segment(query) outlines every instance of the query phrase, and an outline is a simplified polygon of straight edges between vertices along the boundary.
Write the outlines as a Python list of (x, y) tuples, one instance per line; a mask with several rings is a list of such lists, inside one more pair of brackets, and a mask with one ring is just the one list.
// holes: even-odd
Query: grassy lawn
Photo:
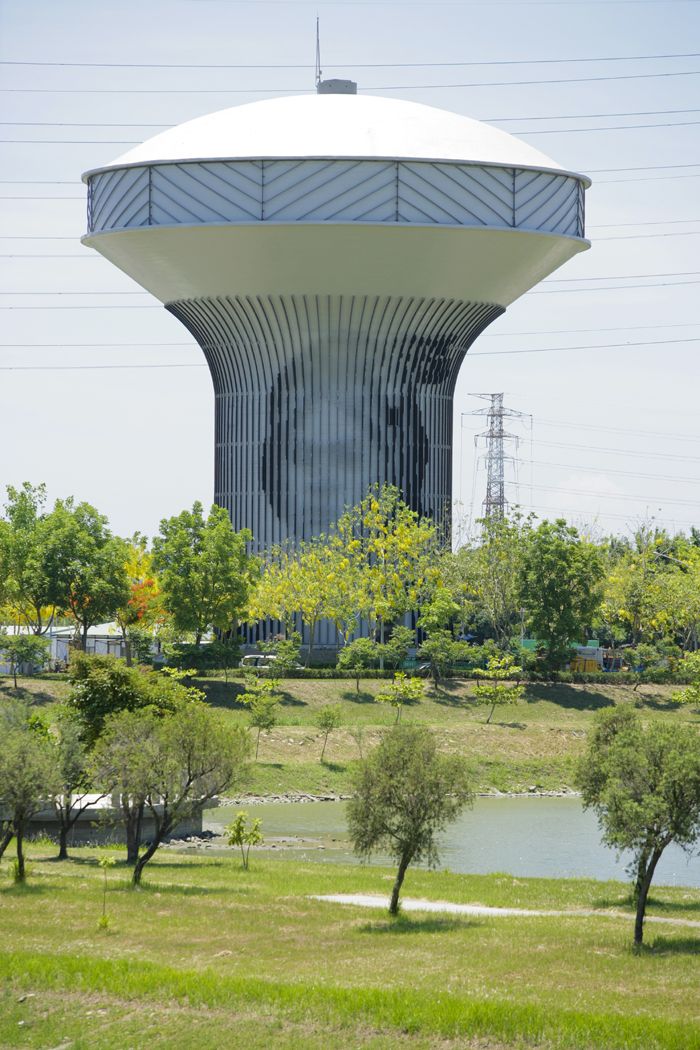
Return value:
[[(436, 696), (427, 682), (424, 700), (403, 710), (402, 720), (426, 723), (440, 735), (444, 749), (466, 754), (472, 762), (476, 789), (483, 792), (572, 789), (574, 780), (574, 766), (597, 710), (618, 703), (641, 703), (643, 718), (686, 720), (700, 724), (697, 713), (670, 702), (674, 686), (644, 686), (635, 693), (630, 685), (529, 685), (522, 703), (497, 709), (491, 725), (485, 725), (488, 708), (474, 704), (474, 682), (449, 681)], [(348, 791), (350, 764), (359, 757), (358, 743), (350, 731), (359, 726), (364, 730), (363, 750), (370, 750), (395, 718), (394, 711), (373, 701), (385, 683), (377, 680), (361, 680), (359, 694), (353, 680), (309, 680), (291, 679), (282, 681), (283, 699), (280, 709), (280, 724), (269, 734), (261, 737), (260, 756), (246, 785), (248, 792), (279, 794), (287, 792), (342, 793)], [(50, 718), (53, 703), (68, 696), (69, 684), (64, 676), (19, 679), (19, 693), (15, 694), (10, 677), (0, 678), (0, 700), (18, 694), (33, 703)], [(236, 721), (247, 724), (247, 710), (236, 698), (244, 690), (241, 679), (226, 684), (222, 680), (207, 678), (197, 681), (210, 703)], [(313, 722), (320, 706), (338, 702), (342, 707), (343, 727), (330, 735), (323, 766), (319, 761), (322, 739)]]
[[(236, 855), (194, 856), (169, 853), (157, 856), (140, 891), (130, 890), (122, 863), (108, 872), (108, 931), (97, 928), (102, 906), (102, 877), (95, 850), (76, 849), (70, 862), (55, 862), (50, 846), (30, 846), (30, 880), (26, 889), (13, 886), (5, 870), (0, 878), (0, 913), (4, 950), (0, 952), (0, 1046), (48, 1048), (205, 1047), (351, 1047), (598, 1048), (700, 1048), (700, 1004), (697, 994), (700, 954), (700, 927), (648, 925), (648, 946), (638, 955), (631, 950), (632, 920), (627, 886), (613, 882), (456, 875), (446, 872), (408, 871), (405, 894), (432, 899), (519, 907), (600, 910), (595, 916), (462, 918), (414, 913), (392, 921), (383, 913), (308, 899), (310, 893), (388, 892), (393, 873), (385, 869), (253, 857), (251, 871), (244, 872)], [(700, 922), (700, 890), (656, 888), (649, 914)]]

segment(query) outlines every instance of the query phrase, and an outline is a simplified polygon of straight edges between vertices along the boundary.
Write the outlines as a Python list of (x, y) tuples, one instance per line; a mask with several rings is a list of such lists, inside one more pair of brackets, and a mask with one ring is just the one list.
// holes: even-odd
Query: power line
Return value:
[[(699, 284), (698, 280), (691, 281), (663, 282), (650, 282), (646, 284), (628, 285), (603, 285), (592, 288), (560, 289), (552, 289), (548, 291), (531, 291), (529, 295), (548, 294), (578, 294), (592, 292), (619, 290), (629, 290), (660, 287), (676, 287)], [(94, 305), (79, 304), (74, 306), (61, 305), (47, 306), (8, 306), (0, 305), (0, 310), (88, 310), (117, 309), (121, 310), (136, 309), (161, 309), (161, 305), (149, 304), (121, 304), (117, 307), (108, 304)], [(506, 353), (526, 353), (551, 352), (555, 349), (583, 349), (583, 347), (567, 348), (553, 348), (549, 351), (536, 350), (518, 351), (509, 351)], [(623, 347), (637, 345), (630, 343), (615, 344)], [(53, 295), (66, 293), (40, 293), (42, 294)], [(148, 294), (146, 293), (115, 293), (119, 294)], [(67, 293), (71, 294), (92, 294), (90, 293)], [(669, 342), (686, 342), (674, 340)], [(605, 348), (596, 346), (595, 348)]]
[[(618, 130), (639, 130), (698, 125), (700, 121), (663, 122), (644, 124), (631, 124), (578, 128), (574, 127), (549, 129), (518, 129), (518, 134), (533, 136), (555, 134), (596, 132)], [(79, 140), (57, 139), (31, 139), (27, 138), (17, 139), (4, 138), (0, 142), (8, 144), (73, 144), (110, 145), (135, 145), (140, 143), (141, 139), (129, 140), (86, 139)], [(54, 126), (81, 126), (66, 124)]]
[(485, 332), (478, 338), (508, 338), (536, 336), (543, 336), (559, 334), (573, 334), (594, 333), (616, 331), (638, 331), (655, 330), (669, 328), (683, 328), (700, 326), (700, 322), (690, 322), (686, 323), (679, 323), (633, 326), (623, 326), (608, 328), (598, 328), (555, 330), (525, 331), (519, 332)]
[(700, 338), (677, 339), (652, 341), (614, 343), (610, 344), (594, 344), (564, 347), (534, 348), (523, 350), (501, 350), (470, 353), (471, 358), (479, 356), (509, 356), (525, 354), (535, 354), (557, 352), (566, 352), (582, 350), (593, 350), (648, 347), (700, 342)]
[[(366, 92), (377, 91), (436, 90), (493, 87), (505, 87), (556, 84), (569, 84), (680, 77), (700, 75), (700, 70), (690, 70), (574, 78), (564, 78), (495, 82), (476, 82), (424, 84), (374, 85), (365, 87)], [(140, 96), (148, 94), (185, 94), (189, 95), (210, 94), (242, 94), (246, 95), (263, 94), (313, 94), (315, 89), (278, 87), (280, 88), (214, 88), (210, 89), (188, 88), (171, 89), (108, 88), (0, 88), (3, 93), (56, 94), (136, 94)]]
[[(348, 62), (324, 63), (325, 69), (364, 68), (404, 68), (459, 67), (548, 64), (590, 63), (612, 61), (637, 61), (688, 58), (700, 57), (700, 53), (669, 53), (665, 54), (610, 56), (575, 58), (503, 60), (446, 62)], [(28, 60), (0, 60), (0, 66), (25, 66), (85, 68), (210, 69), (256, 69), (297, 69), (310, 70), (314, 68), (311, 64), (226, 64), (204, 63), (166, 63), (64, 62)]]
[(680, 272), (668, 272), (644, 274), (631, 274), (587, 277), (565, 279), (567, 278), (556, 279), (548, 278), (544, 283), (548, 284), (561, 283), (580, 283), (603, 280), (643, 279), (650, 278), (667, 277), (690, 276), (700, 276), (700, 271), (684, 271)]
[[(610, 499), (628, 502), (637, 502), (641, 501), (647, 503), (672, 504), (686, 506), (700, 506), (700, 500), (672, 499), (651, 495), (633, 495), (602, 493), (589, 490), (572, 489), (536, 484), (529, 484), (531, 488), (540, 490), (587, 496), (604, 499)], [(512, 481), (505, 484), (514, 484)]]
[(555, 294), (572, 294), (588, 292), (608, 291), (615, 290), (628, 290), (659, 287), (677, 287), (698, 284), (700, 281), (694, 280), (688, 281), (658, 282), (650, 282), (646, 284), (610, 285), (603, 285), (592, 288), (579, 288), (535, 290), (528, 293), (532, 295)]
[(675, 483), (682, 485), (692, 484), (696, 485), (700, 484), (700, 479), (690, 479), (686, 476), (682, 477), (641, 472), (627, 471), (606, 467), (602, 469), (597, 466), (589, 466), (557, 463), (532, 459), (526, 459), (521, 462), (537, 466), (575, 471), (583, 471), (606, 475), (610, 474)]
[(588, 169), (588, 174), (611, 173), (616, 173), (630, 171), (668, 170), (700, 166), (700, 161), (698, 162), (688, 162), (680, 164), (669, 164), (655, 165), (637, 166), (616, 168), (594, 169)]
[(700, 437), (692, 437), (686, 434), (682, 434), (666, 432), (660, 432), (601, 425), (597, 424), (577, 423), (570, 421), (555, 420), (538, 418), (538, 423), (546, 426), (561, 427), (609, 432), (619, 434), (629, 434), (634, 436), (655, 437), (674, 440), (700, 442)]
[(588, 454), (621, 455), (637, 458), (652, 459), (700, 463), (700, 456), (671, 453), (666, 453), (593, 446), (567, 442), (556, 442), (543, 440), (538, 438), (538, 444), (553, 448), (559, 448), (582, 451)]
[[(641, 116), (682, 114), (699, 113), (699, 108), (679, 109), (645, 111), (605, 112), (577, 114), (564, 114), (499, 117), (474, 117), (481, 122), (496, 123), (506, 123), (526, 121), (547, 121), (565, 119), (584, 119)], [(83, 128), (104, 127), (166, 129), (177, 125), (176, 121), (153, 123), (114, 122), (76, 122), (54, 121), (0, 121), (0, 126), (63, 127), (79, 127)], [(0, 180), (1, 183), (11, 180)]]
[[(604, 329), (550, 329), (540, 332), (488, 332), (482, 335), (480, 339), (510, 339), (521, 336), (574, 335), (587, 332), (618, 332), (653, 331), (666, 328), (700, 328), (700, 321), (689, 321), (684, 324), (650, 324), (624, 325), (620, 328)], [(42, 349), (54, 346), (61, 348), (81, 348), (81, 346), (90, 346), (95, 349), (104, 346), (136, 346), (147, 350), (152, 346), (187, 346), (194, 350), (198, 349), (196, 342), (169, 342), (6, 342), (0, 343), (0, 349), (6, 350), (15, 348), (28, 349)]]

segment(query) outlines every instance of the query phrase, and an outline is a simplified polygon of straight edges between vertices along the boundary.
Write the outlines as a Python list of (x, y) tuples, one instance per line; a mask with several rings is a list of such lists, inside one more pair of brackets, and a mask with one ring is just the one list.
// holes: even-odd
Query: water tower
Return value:
[(412, 102), (358, 95), (351, 81), (322, 82), (318, 94), (268, 100), (219, 111), (159, 134), (108, 165), (88, 172), (88, 233), (83, 240), (157, 297), (193, 334), (209, 363), (215, 394), (215, 500), (229, 509), (235, 528), (250, 527), (258, 547), (320, 534), (375, 481), (396, 484), (414, 509), (445, 522), (451, 505), (453, 391), (462, 360), (475, 338), (517, 298), (590, 244), (584, 238), (584, 176), (566, 171), (532, 147), (501, 131), (463, 116)]

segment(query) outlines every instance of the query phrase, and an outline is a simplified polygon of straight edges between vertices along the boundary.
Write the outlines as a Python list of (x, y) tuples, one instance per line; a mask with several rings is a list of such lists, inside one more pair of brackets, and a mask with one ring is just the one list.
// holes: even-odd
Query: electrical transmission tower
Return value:
[[(486, 416), (487, 429), (475, 436), (475, 447), (478, 447), (480, 437), (485, 439), (486, 452), (485, 457), (487, 471), (486, 494), (483, 503), (483, 517), (501, 519), (505, 516), (509, 501), (506, 496), (505, 464), (510, 461), (516, 466), (518, 461), (516, 457), (519, 440), (517, 435), (506, 432), (504, 425), (505, 418), (532, 419), (527, 414), (505, 407), (503, 403), (504, 393), (479, 393), (471, 395), (491, 402), (487, 408), (463, 414), (473, 416)], [(514, 446), (514, 454), (506, 455), (506, 446), (511, 441)]]

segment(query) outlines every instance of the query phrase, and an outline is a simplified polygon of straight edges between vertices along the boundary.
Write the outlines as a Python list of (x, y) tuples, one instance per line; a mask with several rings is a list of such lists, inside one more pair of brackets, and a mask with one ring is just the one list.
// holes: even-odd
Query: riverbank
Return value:
[[(647, 947), (638, 955), (631, 950), (632, 912), (627, 886), (617, 881), (526, 879), (505, 875), (479, 876), (409, 869), (404, 894), (423, 901), (489, 908), (564, 912), (556, 916), (471, 915), (409, 912), (392, 921), (380, 911), (308, 898), (336, 894), (386, 895), (394, 873), (389, 868), (311, 864), (302, 859), (252, 857), (249, 872), (231, 853), (211, 856), (156, 854), (140, 892), (128, 889), (128, 871), (121, 861), (106, 873), (106, 928), (100, 928), (105, 874), (98, 865), (99, 851), (80, 848), (68, 862), (55, 862), (55, 850), (29, 844), (30, 882), (24, 890), (0, 879), (4, 947), (0, 948), (0, 1046), (112, 1050), (144, 1045), (165, 1050), (210, 1050), (235, 1029), (237, 1046), (318, 1050), (338, 1045), (381, 1050), (477, 1049), (502, 1050), (689, 1050), (700, 1045), (700, 1014), (696, 993), (700, 939), (693, 927), (649, 923)], [(700, 922), (700, 891), (654, 887), (650, 916)]]
[[(429, 725), (445, 751), (458, 752), (469, 759), (474, 790), (483, 795), (567, 795), (575, 790), (575, 769), (597, 711), (618, 704), (635, 704), (644, 720), (700, 722), (694, 710), (672, 703), (674, 686), (643, 686), (637, 691), (625, 685), (528, 684), (520, 704), (497, 709), (490, 724), (485, 723), (489, 709), (476, 703), (473, 682), (455, 681), (444, 682), (436, 695), (428, 682), (423, 700), (404, 708), (401, 720)], [(289, 679), (280, 681), (281, 700), (276, 728), (260, 736), (259, 759), (251, 765), (238, 798), (341, 798), (350, 792), (352, 767), (356, 760), (373, 749), (396, 718), (394, 711), (374, 701), (384, 683), (376, 680), (361, 680), (359, 689), (348, 679)], [(58, 702), (67, 699), (70, 685), (65, 678), (21, 678), (15, 695), (10, 679), (0, 679), (0, 699), (20, 695), (51, 721)], [(249, 724), (248, 710), (239, 698), (244, 686), (240, 680), (229, 682), (206, 678), (196, 681), (210, 704), (234, 723)], [(323, 763), (321, 757), (324, 740), (315, 723), (322, 706), (338, 704), (341, 714), (341, 727), (329, 734)]]

